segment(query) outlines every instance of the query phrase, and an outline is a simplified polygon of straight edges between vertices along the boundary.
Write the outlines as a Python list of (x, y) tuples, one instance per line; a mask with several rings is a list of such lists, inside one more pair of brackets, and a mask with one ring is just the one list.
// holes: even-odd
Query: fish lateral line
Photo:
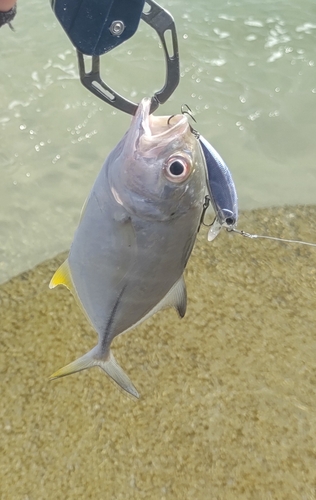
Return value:
[(229, 232), (233, 232), (239, 234), (244, 237), (252, 239), (266, 239), (288, 243), (297, 244), (307, 245), (309, 246), (316, 247), (316, 243), (302, 241), (300, 240), (295, 240), (276, 237), (271, 236), (267, 235), (261, 235), (249, 233), (242, 230), (238, 230), (235, 228), (227, 228), (225, 229)]

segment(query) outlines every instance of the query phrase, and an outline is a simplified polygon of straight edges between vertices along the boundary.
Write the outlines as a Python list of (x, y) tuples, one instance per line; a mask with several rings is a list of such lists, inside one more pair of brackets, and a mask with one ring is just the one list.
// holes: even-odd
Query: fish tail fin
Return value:
[(90, 351), (76, 360), (70, 363), (58, 370), (49, 377), (49, 380), (53, 380), (59, 378), (81, 371), (87, 369), (96, 365), (96, 361), (94, 358), (94, 352), (95, 348)]
[(133, 396), (139, 399), (139, 394), (127, 375), (115, 360), (114, 356), (110, 350), (107, 360), (97, 360), (96, 364), (106, 372), (109, 377), (113, 380), (124, 390)]
[(98, 345), (95, 348), (73, 362), (65, 366), (54, 373), (48, 378), (52, 380), (72, 374), (98, 365), (113, 380), (124, 390), (133, 396), (139, 399), (139, 393), (123, 370), (116, 361), (111, 351), (110, 351), (107, 360), (98, 359), (96, 355), (98, 351)]

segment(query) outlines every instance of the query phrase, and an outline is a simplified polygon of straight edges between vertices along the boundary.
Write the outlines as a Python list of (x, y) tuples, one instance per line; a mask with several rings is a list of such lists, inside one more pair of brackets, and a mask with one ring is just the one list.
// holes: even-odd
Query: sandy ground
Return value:
[[(64, 256), (58, 256), (0, 286), (0, 366), (1, 388), (0, 423), (0, 500), (77, 499), (181, 499), (210, 500), (221, 499), (316, 499), (316, 303), (315, 298), (316, 248), (242, 238), (237, 235), (223, 233), (210, 245), (203, 229), (186, 272), (189, 301), (186, 318), (181, 321), (173, 310), (161, 312), (133, 331), (116, 340), (113, 345), (116, 358), (139, 390), (141, 397), (137, 402), (122, 394), (103, 372), (96, 368), (49, 383), (48, 376), (57, 369), (84, 353), (96, 343), (96, 337), (68, 291), (61, 287), (51, 291), (47, 287), (51, 276)], [(245, 230), (310, 240), (315, 236), (316, 207), (287, 207), (280, 209), (260, 210), (243, 214), (238, 225)]]

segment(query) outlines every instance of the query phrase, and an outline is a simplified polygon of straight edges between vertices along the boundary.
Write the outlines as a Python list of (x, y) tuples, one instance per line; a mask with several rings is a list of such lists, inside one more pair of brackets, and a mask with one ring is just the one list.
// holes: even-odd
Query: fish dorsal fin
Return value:
[(67, 258), (56, 271), (53, 276), (50, 282), (49, 287), (51, 289), (55, 287), (60, 284), (66, 286), (69, 290), (73, 292), (74, 291), (74, 287), (72, 282), (70, 270)]

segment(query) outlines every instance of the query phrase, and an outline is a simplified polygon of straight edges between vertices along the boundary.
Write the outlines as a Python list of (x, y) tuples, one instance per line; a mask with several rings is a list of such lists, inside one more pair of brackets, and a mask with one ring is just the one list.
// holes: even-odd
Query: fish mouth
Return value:
[(132, 122), (130, 132), (136, 139), (135, 144), (136, 150), (141, 151), (144, 156), (149, 157), (158, 155), (160, 151), (166, 148), (170, 142), (175, 140), (178, 137), (182, 137), (191, 132), (187, 117), (182, 114), (177, 114), (169, 116), (156, 116), (150, 114), (151, 102), (152, 102), (150, 98), (144, 98), (140, 103)]

